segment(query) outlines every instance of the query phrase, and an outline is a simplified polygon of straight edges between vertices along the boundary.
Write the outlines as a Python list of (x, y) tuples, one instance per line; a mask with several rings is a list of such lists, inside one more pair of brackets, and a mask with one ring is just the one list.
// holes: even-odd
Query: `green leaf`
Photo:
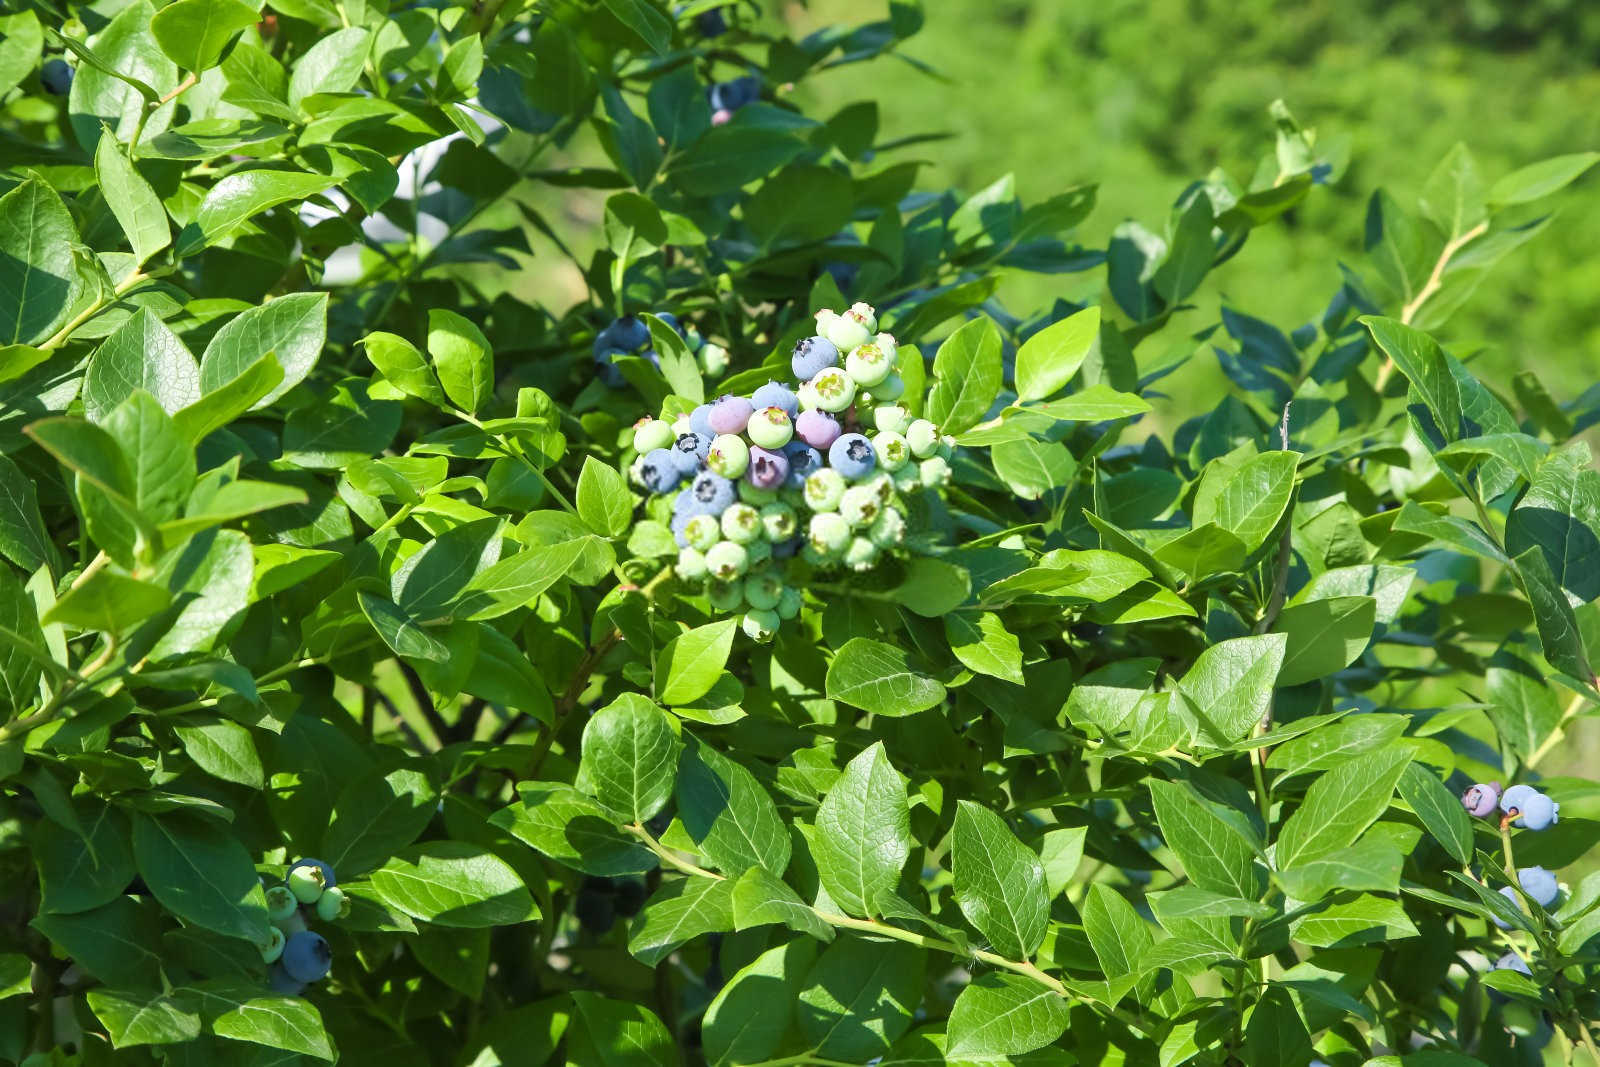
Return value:
[[(95, 150), (104, 124), (110, 124), (119, 140), (128, 143), (139, 128), (145, 141), (164, 131), (172, 120), (173, 105), (156, 106), (159, 100), (177, 88), (178, 68), (164, 55), (149, 28), (157, 9), (147, 0), (136, 0), (118, 10), (116, 17), (95, 36), (92, 52), (75, 41), (58, 38), (86, 61), (80, 64), (70, 90), (68, 111), (75, 138), (87, 153)], [(147, 102), (152, 110), (145, 116)]]
[(1284, 823), (1276, 844), (1276, 866), (1281, 870), (1316, 859), (1352, 844), (1366, 828), (1387, 810), (1397, 784), (1411, 757), (1410, 749), (1388, 750), (1364, 755), (1344, 763), (1320, 776), (1307, 792), (1304, 802)]
[(1039, 845), (1040, 857), (1046, 880), (1046, 896), (1053, 899), (1063, 890), (1081, 862), (1087, 827), (1069, 827), (1047, 831), (1042, 835)]
[(130, 480), (127, 487), (133, 505), (144, 518), (157, 522), (173, 518), (189, 495), (196, 479), (196, 461), (192, 445), (182, 435), (156, 399), (141, 389), (136, 389), (105, 418), (104, 427), (128, 462)]
[(676, 330), (652, 314), (640, 316), (650, 329), (652, 345), (660, 360), (661, 373), (675, 394), (697, 404), (705, 399), (703, 382), (693, 356)]
[(1297, 900), (1307, 902), (1319, 900), (1336, 891), (1357, 891), (1370, 890), (1393, 893), (1398, 887), (1403, 859), (1398, 850), (1389, 842), (1380, 840), (1365, 840), (1346, 848), (1334, 851), (1278, 872), (1277, 878), (1289, 895)]
[(395, 603), (411, 617), (427, 620), (448, 614), (450, 607), (469, 585), (474, 577), (496, 562), (500, 550), (502, 523), (498, 517), (487, 517), (448, 529), (407, 558), (391, 576), (390, 591)]
[(449, 648), (424, 630), (407, 614), (391, 602), (363, 591), (357, 597), (360, 608), (384, 642), (398, 655), (425, 660), (443, 661), (449, 657)]
[(707, 1007), (702, 1023), (702, 1043), (708, 1063), (715, 1067), (730, 1067), (767, 1060), (778, 1050), (789, 1031), (795, 1003), (805, 976), (816, 960), (816, 941), (797, 938), (767, 950), (733, 976)]
[(1600, 152), (1585, 152), (1553, 157), (1521, 168), (1497, 180), (1489, 189), (1488, 200), (1491, 206), (1497, 208), (1530, 202), (1553, 194), (1575, 180), (1600, 160)]
[(1293, 922), (1290, 932), (1295, 939), (1311, 947), (1344, 946), (1367, 943), (1385, 943), (1416, 936), (1418, 932), (1407, 913), (1397, 901), (1363, 893), (1350, 900), (1326, 906)]
[(275, 354), (268, 352), (244, 369), (238, 376), (207, 393), (198, 400), (174, 414), (174, 421), (186, 438), (196, 443), (264, 400), (284, 379), (284, 371)]
[(449, 310), (436, 308), (429, 310), (428, 351), (442, 388), (452, 403), (469, 414), (475, 414), (493, 393), (495, 376), (492, 349), (484, 335), (471, 321)]
[(853, 210), (854, 188), (847, 174), (822, 166), (797, 162), (768, 178), (746, 201), (743, 209), (745, 221), (752, 234), (764, 249), (819, 240), (838, 232), (849, 220)]
[(1198, 887), (1228, 896), (1253, 899), (1258, 896), (1261, 884), (1256, 863), (1258, 844), (1248, 824), (1239, 813), (1201, 797), (1188, 785), (1151, 779), (1148, 783), (1157, 819), (1163, 836), (1192, 882)]
[(1353, 663), (1362, 653), (1370, 642), (1376, 618), (1377, 601), (1367, 595), (1314, 600), (1284, 608), (1274, 628), (1288, 636), (1283, 664), (1278, 674), (1278, 684), (1284, 686), (1297, 685), (1338, 672)]
[[(136, 265), (143, 265), (153, 256), (171, 243), (171, 233), (166, 211), (150, 185), (127, 157), (114, 136), (107, 134), (101, 137), (95, 153), (95, 174), (107, 203), (129, 241)], [(183, 4), (206, 3), (210, 0), (182, 0)], [(170, 6), (156, 17), (171, 11)], [(238, 3), (238, 0), (222, 0), (228, 3)]]
[(585, 460), (577, 485), (575, 502), (580, 518), (598, 535), (615, 538), (628, 531), (632, 521), (634, 500), (624, 477), (609, 465), (589, 456)]
[[(0, 710), (22, 710), (32, 706), (40, 697), (40, 680), (46, 663), (54, 663), (46, 651), (47, 640), (37, 615), (34, 601), (10, 567), (0, 564)], [(4, 465), (0, 465), (0, 477), (5, 475)]]
[(1299, 453), (1273, 450), (1253, 457), (1231, 470), (1220, 463), (1213, 463), (1196, 494), (1193, 510), (1193, 524), (1197, 527), (1212, 522), (1237, 536), (1250, 553), (1260, 548), (1277, 527), (1289, 505), (1293, 493)]
[(480, 620), (497, 618), (529, 603), (564, 577), (580, 562), (591, 543), (604, 544), (590, 534), (553, 545), (528, 549), (501, 560), (479, 572), (468, 584), (457, 607), (457, 617)]
[(720, 676), (729, 656), (737, 623), (735, 619), (726, 619), (682, 632), (672, 639), (657, 656), (654, 673), (656, 694), (663, 703), (670, 705), (691, 703), (707, 693)]
[(679, 762), (676, 784), (677, 815), (702, 856), (732, 878), (756, 865), (781, 878), (789, 862), (792, 846), (784, 822), (770, 796), (747, 768), (691, 737)]
[(32, 961), (25, 955), (18, 953), (0, 953), (0, 1001), (16, 996), (29, 994), (32, 990)]
[(371, 887), (386, 904), (412, 917), (446, 927), (469, 928), (507, 926), (538, 918), (540, 913), (518, 873), (493, 853), (466, 841), (438, 840), (406, 848), (370, 875)]
[(1153, 935), (1150, 928), (1129, 902), (1107, 883), (1093, 883), (1081, 909), (1085, 932), (1104, 973), (1109, 979), (1137, 973), (1141, 959), (1153, 942)]
[(112, 333), (92, 354), (85, 376), (82, 395), (87, 418), (102, 424), (111, 412), (137, 389), (153, 395), (164, 411), (171, 415), (201, 400), (199, 365), (182, 341), (147, 308), (140, 308)]
[(31, 177), (0, 197), (0, 344), (27, 344), (48, 337), (67, 315), (76, 270), (73, 249), (78, 237), (71, 216), (57, 193), (42, 181)]
[(1459, 864), (1468, 864), (1472, 856), (1472, 821), (1459, 799), (1432, 773), (1419, 764), (1413, 762), (1407, 765), (1398, 782), (1400, 795), (1418, 816), (1427, 830)]
[(593, 786), (597, 798), (603, 806), (621, 814), (628, 821), (641, 825), (662, 809), (673, 793), (681, 743), (668, 714), (638, 694), (625, 694), (589, 719), (583, 730), (581, 776)]
[(824, 797), (817, 812), (813, 857), (823, 886), (835, 903), (849, 915), (866, 918), (876, 913), (878, 897), (894, 889), (910, 853), (912, 841), (904, 779), (889, 762), (881, 742), (876, 742), (853, 759)]
[[(158, 984), (164, 962), (162, 932), (169, 920), (156, 902), (138, 903), (131, 896), (117, 895), (110, 903), (92, 910), (73, 914), (40, 913), (29, 924), (75, 962), (84, 972), (109, 985), (148, 988)], [(246, 952), (255, 953), (255, 947), (241, 946)]]
[(1062, 398), (1033, 405), (1026, 410), (1042, 413), (1054, 419), (1066, 421), (1097, 422), (1132, 417), (1149, 412), (1151, 408), (1148, 402), (1131, 393), (1119, 391), (1103, 383), (1096, 383)]
[(1542, 554), (1556, 583), (1584, 602), (1600, 599), (1600, 471), (1595, 471), (1588, 444), (1580, 440), (1550, 454), (1539, 467), (1528, 490), (1517, 502), (1506, 521), (1505, 544), (1508, 554), (1518, 556), (1535, 547)]
[(653, 5), (643, 0), (603, 0), (604, 6), (637, 36), (644, 45), (658, 56), (666, 55), (671, 48), (673, 31), (672, 22)]
[(399, 402), (374, 399), (368, 394), (368, 382), (357, 377), (339, 381), (325, 399), (295, 409), (284, 423), (282, 458), (293, 465), (308, 469), (342, 469), (387, 449), (401, 428), (403, 409)]
[(391, 854), (412, 843), (423, 831), (436, 812), (439, 797), (425, 772), (408, 766), (391, 769), (374, 768), (352, 779), (342, 790), (333, 806), (331, 823), (323, 837), (319, 855), (346, 879), (382, 864)]
[(1514, 575), (1532, 607), (1544, 656), (1552, 666), (1576, 678), (1593, 682), (1595, 677), (1572, 605), (1560, 587), (1539, 548), (1529, 548), (1514, 558)]
[(985, 317), (979, 317), (965, 324), (942, 343), (935, 357), (933, 371), (935, 380), (927, 402), (926, 416), (940, 427), (943, 433), (957, 435), (976, 425), (993, 405), (1002, 382), (1001, 337), (993, 322)]
[(128, 819), (120, 810), (109, 804), (79, 801), (73, 805), (83, 830), (81, 835), (67, 831), (52, 820), (40, 820), (33, 834), (32, 844), (42, 890), (42, 911), (56, 914), (76, 914), (100, 908), (119, 898), (137, 874), (131, 843)]
[(1069, 487), (1077, 474), (1078, 464), (1067, 447), (1063, 443), (1040, 441), (1030, 436), (999, 442), (991, 447), (991, 459), (995, 473), (1018, 497), (1031, 500), (1040, 498), (1051, 490)]
[(1291, 992), (1281, 987), (1269, 987), (1256, 1003), (1251, 1013), (1245, 1032), (1247, 1060), (1251, 1067), (1276, 1067), (1283, 1064), (1307, 1062), (1313, 1050), (1311, 1038)]
[(164, 52), (185, 71), (202, 72), (215, 65), (223, 50), (236, 33), (258, 22), (260, 17), (256, 10), (240, 0), (177, 0), (158, 12), (150, 23), (150, 30)]
[(1273, 690), (1286, 654), (1287, 638), (1281, 634), (1268, 634), (1222, 641), (1204, 650), (1182, 679), (1183, 690), (1195, 703), (1202, 717), (1202, 734), (1207, 723), (1219, 730), (1222, 742), (1233, 742), (1245, 738), (1266, 713), (1271, 704)]
[(0, 455), (0, 554), (27, 572), (55, 560), (55, 550), (43, 523), (34, 484), (13, 461)]
[(628, 951), (642, 963), (651, 967), (658, 965), (682, 945), (702, 934), (733, 931), (734, 921), (731, 901), (734, 884), (731, 880), (696, 877), (667, 882), (646, 902), (643, 909), (629, 926)]
[(968, 600), (971, 590), (970, 574), (962, 567), (929, 557), (917, 556), (908, 561), (904, 581), (891, 593), (895, 600), (916, 614), (930, 618), (943, 617)]
[(243, 312), (224, 325), (212, 338), (201, 357), (200, 386), (207, 398), (243, 377), (269, 375), (271, 371), (259, 365), (264, 356), (273, 355), (282, 372), (282, 379), (251, 405), (252, 410), (262, 408), (285, 394), (308, 375), (324, 347), (329, 294), (308, 292), (287, 295)]
[(972, 924), (1002, 955), (1020, 960), (1030, 958), (1044, 937), (1048, 920), (1048, 904), (1043, 867), (1038, 856), (1016, 839), (998, 815), (971, 800), (959, 799), (952, 834), (951, 855), (955, 896), (963, 913)]
[(396, 335), (384, 332), (373, 332), (365, 337), (362, 343), (365, 353), (378, 371), (388, 382), (405, 393), (442, 409), (449, 403), (439, 379), (423, 354), (411, 343)]
[(295, 118), (295, 113), (286, 105), (287, 77), (283, 67), (271, 53), (246, 41), (241, 41), (229, 53), (220, 66), (227, 85), (220, 96), (223, 101), (264, 116), (290, 121)]
[(217, 1036), (305, 1055), (332, 1062), (338, 1058), (327, 1034), (320, 1013), (309, 1001), (299, 997), (276, 995), (262, 995), (245, 1000), (212, 1020), (211, 1029)]
[(1217, 241), (1213, 234), (1213, 214), (1211, 198), (1202, 191), (1197, 190), (1175, 225), (1166, 256), (1151, 278), (1153, 287), (1169, 305), (1177, 305), (1195, 291), (1213, 265), (1217, 252)]
[(1462, 400), (1459, 387), (1437, 342), (1428, 334), (1395, 320), (1369, 315), (1359, 319), (1370, 331), (1377, 345), (1406, 377), (1431, 416), (1435, 427), (1442, 440), (1435, 442), (1436, 448), (1461, 437)]
[(907, 653), (897, 647), (858, 636), (846, 642), (829, 664), (826, 677), (826, 693), (830, 699), (842, 701), (877, 715), (892, 717), (911, 715), (935, 706), (945, 698), (945, 688), (941, 683), (912, 667)]
[(258, 790), (264, 786), (264, 776), (260, 759), (249, 731), (238, 723), (222, 718), (202, 718), (175, 725), (174, 730), (187, 753), (202, 770), (213, 777)]
[(143, 1045), (166, 1045), (192, 1041), (200, 1036), (201, 1019), (193, 1003), (179, 991), (164, 993), (107, 989), (93, 989), (86, 996), (89, 1007), (105, 1026), (114, 1048), (123, 1049)]
[(360, 79), (371, 45), (371, 33), (358, 26), (351, 26), (323, 37), (308, 49), (295, 65), (289, 84), (288, 103), (293, 108), (302, 110), (307, 97), (319, 93), (343, 93), (352, 90)]
[(120, 634), (167, 607), (172, 598), (163, 586), (102, 569), (68, 591), (41, 619), (46, 624), (61, 623), (79, 630)]
[(25, 9), (0, 18), (0, 95), (7, 94), (16, 87), (39, 65), (43, 44), (43, 31), (37, 15), (31, 10)]
[(667, 173), (686, 192), (694, 196), (713, 196), (734, 191), (749, 183), (770, 173), (797, 157), (805, 150), (805, 143), (789, 129), (768, 127), (735, 121), (711, 129), (675, 158)]
[(1056, 393), (1068, 384), (1098, 340), (1102, 310), (1097, 306), (1090, 306), (1063, 319), (1034, 334), (1018, 349), (1015, 364), (1015, 386), (1019, 401), (1041, 400)]
[(946, 1027), (948, 1056), (957, 1059), (967, 1058), (981, 1060), (1024, 1054), (1050, 1045), (1065, 1033), (1070, 1017), (1070, 1003), (1056, 993), (1025, 977), (996, 972), (979, 976), (967, 985), (956, 998)]
[(841, 937), (826, 948), (808, 973), (795, 1007), (800, 1032), (817, 1057), (860, 1064), (883, 1054), (911, 1026), (912, 1014), (921, 1000), (926, 962), (926, 950), (897, 941), (871, 941), (856, 937)]
[(133, 817), (133, 850), (139, 873), (163, 907), (188, 923), (227, 936), (260, 943), (266, 940), (268, 919), (264, 893), (250, 857), (234, 837), (193, 816), (171, 813), (156, 817), (136, 812)]
[(581, 990), (570, 993), (574, 1009), (567, 1037), (567, 1054), (569, 1062), (600, 1067), (676, 1067), (681, 1061), (671, 1036), (660, 1020), (647, 1009), (631, 1002), (609, 999), (596, 993)]
[(803, 902), (792, 888), (762, 867), (755, 866), (748, 869), (736, 882), (732, 901), (736, 929), (743, 930), (762, 925), (781, 924), (822, 941), (832, 941), (835, 929), (822, 919), (817, 912)]
[(944, 626), (946, 637), (956, 658), (969, 669), (1019, 685), (1024, 683), (1020, 642), (996, 613), (982, 612), (975, 616), (965, 613), (953, 612), (944, 616)]
[[(192, 255), (235, 234), (253, 217), (281, 204), (306, 200), (325, 191), (335, 184), (336, 179), (324, 175), (281, 170), (253, 169), (236, 171), (218, 180), (207, 192), (191, 222), (181, 230), (175, 252), (180, 256)], [(297, 297), (326, 299), (326, 294), (301, 293), (282, 298), (290, 301)], [(258, 310), (265, 310), (273, 305), (269, 304)]]
[(619, 830), (612, 815), (593, 800), (568, 786), (544, 783), (524, 783), (519, 787), (523, 799), (491, 815), (489, 821), (559, 863), (588, 874), (605, 877), (644, 873), (658, 866), (657, 858), (639, 840)]

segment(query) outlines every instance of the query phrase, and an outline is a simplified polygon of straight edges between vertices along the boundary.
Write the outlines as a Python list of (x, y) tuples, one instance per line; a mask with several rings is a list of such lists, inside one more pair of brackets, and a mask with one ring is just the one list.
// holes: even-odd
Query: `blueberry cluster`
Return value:
[(306, 858), (297, 861), (288, 869), (283, 883), (266, 888), (266, 897), (271, 924), (268, 942), (261, 947), (262, 958), (270, 965), (269, 980), (273, 992), (298, 995), (307, 984), (321, 980), (330, 972), (332, 955), (328, 943), (321, 935), (308, 929), (307, 919), (310, 914), (327, 923), (347, 915), (350, 909), (349, 897), (337, 886), (333, 869), (320, 859)]
[(802, 599), (787, 561), (797, 556), (810, 569), (870, 570), (884, 553), (902, 544), (908, 529), (903, 495), (945, 485), (953, 441), (897, 404), (905, 386), (894, 368), (897, 350), (894, 337), (878, 332), (872, 307), (859, 303), (843, 314), (818, 313), (818, 333), (797, 343), (790, 363), (799, 387), (769, 381), (748, 396), (723, 396), (675, 420), (645, 418), (635, 425), (633, 445), (639, 456), (632, 477), (651, 494), (673, 495), (671, 528), (680, 549), (676, 571), (685, 580), (707, 579), (713, 608), (729, 613), (745, 610), (743, 629), (755, 640), (770, 640), (781, 621), (797, 615)]
[[(651, 346), (652, 339), (647, 325), (635, 315), (627, 315), (617, 319), (598, 332), (593, 343), (593, 360), (597, 377), (607, 386), (614, 389), (622, 388), (626, 382), (614, 360), (619, 356), (637, 355), (659, 368), (659, 355)], [(694, 354), (703, 374), (714, 379), (725, 373), (728, 365), (728, 353), (721, 346), (707, 342), (693, 327), (685, 327), (672, 313), (663, 311), (655, 314), (679, 334)]]
[(1479, 817), (1489, 817), (1498, 808), (1503, 814), (1501, 824), (1521, 829), (1543, 830), (1559, 821), (1559, 805), (1537, 789), (1527, 785), (1513, 785), (1502, 793), (1498, 782), (1474, 784), (1462, 794), (1462, 803), (1469, 813)]
[(739, 109), (760, 99), (762, 83), (757, 76), (747, 75), (727, 82), (715, 83), (707, 87), (707, 98), (713, 113), (712, 121), (715, 126), (727, 123)]

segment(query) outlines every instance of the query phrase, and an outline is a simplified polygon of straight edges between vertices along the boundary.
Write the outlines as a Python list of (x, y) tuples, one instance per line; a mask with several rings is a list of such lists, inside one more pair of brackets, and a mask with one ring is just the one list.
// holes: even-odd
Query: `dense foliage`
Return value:
[[(1600, 880), (1580, 863), (1600, 837), (1594, 782), (1540, 774), (1600, 698), (1600, 477), (1579, 434), (1600, 420), (1600, 399), (1556, 399), (1532, 371), (1486, 384), (1432, 334), (1548, 222), (1542, 206), (1598, 158), (1571, 154), (1485, 177), (1464, 147), (1432, 167), (1419, 204), (1377, 193), (1360, 216), (1368, 248), (1310, 323), (1283, 322), (1273, 306), (1199, 311), (1215, 270), (1339, 178), (1345, 157), (1274, 104), (1262, 163), (1241, 181), (1215, 170), (1182, 189), (1159, 226), (1124, 224), (1102, 248), (1073, 239), (1097, 201), (1088, 185), (1023, 205), (1005, 178), (970, 196), (917, 189), (919, 136), (882, 133), (872, 100), (812, 118), (790, 103), (793, 84), (892, 52), (923, 25), (920, 7), (896, 2), (885, 20), (789, 40), (741, 4), (600, 0), (386, 8), (369, 0), (109, 0), (63, 13), (45, 4), (0, 17), (0, 82), (9, 127), (0, 177), (0, 1060), (44, 1064), (731, 1065), (1020, 1063), (1500, 1065), (1595, 1059)], [(1003, 278), (1028, 273), (1091, 297), (1018, 313), (995, 298)], [(1199, 356), (1230, 381), (1220, 403), (1162, 394), (1163, 380)]]

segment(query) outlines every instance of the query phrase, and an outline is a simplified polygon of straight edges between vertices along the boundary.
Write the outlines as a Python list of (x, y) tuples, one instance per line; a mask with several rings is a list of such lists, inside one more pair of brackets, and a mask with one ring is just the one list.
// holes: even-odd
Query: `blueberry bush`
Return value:
[[(1345, 153), (1273, 104), (1254, 174), (1209, 173), (1178, 192), (1161, 226), (1122, 225), (1104, 248), (1073, 239), (1096, 203), (1092, 184), (1023, 205), (1006, 177), (971, 195), (919, 187), (928, 136), (880, 128), (880, 100), (808, 116), (804, 84), (843, 64), (897, 62), (925, 13), (896, 1), (885, 19), (792, 39), (750, 3), (573, 0), (385, 5), (382, 0), (36, 0), (0, 15), (0, 1061), (29, 1064), (717, 1067), (966, 1064), (1597, 1065), (1600, 786), (1555, 771), (1600, 705), (1600, 478), (1582, 434), (1600, 420), (1600, 400), (1553, 397), (1533, 370), (1484, 383), (1449, 332), (1450, 315), (1549, 223), (1556, 197), (1600, 157), (1576, 153), (1485, 176), (1463, 146), (1432, 167), (1419, 203), (1371, 195), (1364, 258), (1347, 263), (1314, 322), (1280, 323), (1270, 306), (1199, 312), (1209, 273), (1341, 176)], [(1073, 276), (1096, 300), (1018, 311), (996, 299), (1003, 276)], [(1187, 360), (1216, 361), (1231, 385), (1216, 401), (1161, 391)]]

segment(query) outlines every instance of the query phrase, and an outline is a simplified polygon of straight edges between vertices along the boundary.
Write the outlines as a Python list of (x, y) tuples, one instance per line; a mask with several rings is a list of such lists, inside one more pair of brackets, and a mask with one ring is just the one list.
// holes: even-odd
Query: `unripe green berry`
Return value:
[(722, 613), (729, 613), (739, 610), (743, 605), (743, 584), (738, 581), (715, 581), (709, 587), (708, 594), (712, 609)]
[(873, 413), (874, 426), (880, 433), (891, 433), (903, 435), (911, 422), (910, 412), (901, 406), (889, 404), (877, 406)]
[(788, 414), (783, 408), (773, 406), (756, 411), (750, 418), (746, 432), (753, 443), (767, 449), (776, 450), (789, 443), (793, 436), (793, 426)]
[(803, 604), (803, 596), (798, 590), (791, 587), (785, 587), (776, 610), (782, 620), (791, 620), (798, 616)]
[(745, 546), (747, 551), (748, 567), (753, 568), (769, 562), (772, 558), (772, 543), (763, 536), (756, 539)]
[(844, 553), (844, 564), (856, 571), (867, 571), (878, 561), (879, 549), (869, 538), (857, 536), (852, 538)]
[(799, 555), (811, 567), (821, 569), (830, 567), (837, 562), (835, 558), (828, 553), (820, 550), (808, 539), (803, 543)]
[(819, 312), (817, 317), (818, 333), (829, 340), (842, 352), (847, 352), (870, 339), (873, 331), (869, 330), (859, 317), (852, 317), (850, 311), (841, 316), (831, 311)]
[(864, 484), (876, 494), (879, 503), (886, 506), (893, 500), (895, 493), (895, 488), (892, 475), (880, 472), (869, 481)]
[(821, 398), (812, 382), (808, 381), (801, 384), (796, 391), (798, 402), (802, 411), (819, 409), (821, 405)]
[(322, 870), (314, 865), (306, 865), (297, 867), (290, 871), (286, 879), (286, 885), (297, 899), (302, 903), (310, 904), (315, 902), (323, 893), (326, 883)]
[(890, 372), (883, 380), (869, 389), (867, 394), (880, 403), (893, 403), (900, 400), (904, 396), (905, 390), (904, 380), (898, 372)]
[(895, 489), (903, 494), (922, 489), (919, 464), (909, 462), (891, 475)]
[(266, 890), (266, 900), (268, 909), (269, 919), (276, 921), (283, 920), (294, 914), (299, 905), (299, 901), (287, 886), (277, 885)]
[(763, 529), (760, 513), (754, 506), (743, 503), (736, 503), (726, 508), (721, 517), (721, 529), (726, 539), (740, 545), (746, 545), (755, 540), (761, 535)]
[(950, 435), (942, 435), (936, 454), (947, 461), (952, 460), (956, 446), (956, 439)]
[(773, 542), (785, 541), (794, 535), (797, 529), (797, 520), (793, 509), (785, 503), (774, 503), (762, 507), (760, 511), (764, 532), (767, 539)]
[(905, 519), (900, 511), (892, 507), (885, 507), (869, 529), (868, 536), (880, 549), (888, 549), (903, 543), (905, 531)]
[(857, 485), (846, 490), (841, 499), (838, 513), (853, 527), (869, 526), (881, 513), (883, 506), (876, 491), (870, 485)]
[(946, 485), (950, 481), (951, 471), (949, 464), (943, 457), (935, 456), (923, 461), (920, 466), (920, 477), (924, 488), (933, 488)]
[(748, 554), (743, 545), (729, 541), (718, 542), (705, 554), (708, 568), (712, 576), (722, 581), (730, 581), (743, 575), (748, 565)]
[(738, 493), (740, 500), (758, 508), (777, 501), (779, 497), (779, 490), (770, 488), (760, 488), (745, 480), (741, 480), (738, 484)]
[(880, 469), (891, 473), (903, 466), (911, 459), (911, 452), (905, 438), (896, 432), (882, 432), (875, 436), (872, 442)]
[(633, 448), (641, 457), (658, 448), (669, 448), (675, 439), (671, 426), (662, 420), (649, 418), (644, 418), (634, 425)]
[(729, 360), (729, 354), (725, 348), (714, 343), (706, 343), (700, 349), (697, 356), (706, 375), (713, 378), (721, 377), (728, 370)]
[(861, 387), (870, 387), (881, 383), (893, 369), (893, 364), (878, 346), (869, 342), (858, 346), (846, 357), (845, 368), (850, 377)]
[(725, 434), (716, 437), (711, 444), (706, 461), (708, 468), (725, 478), (732, 480), (740, 478), (748, 468), (750, 455), (748, 444), (739, 435)]
[(881, 332), (876, 335), (873, 341), (885, 354), (892, 363), (897, 360), (898, 352), (898, 342), (892, 334)]
[(709, 573), (705, 554), (691, 545), (680, 550), (675, 569), (678, 576), (689, 581), (693, 581), (703, 578)]
[(752, 640), (762, 643), (770, 641), (774, 638), (781, 622), (777, 612), (770, 610), (754, 609), (746, 613), (742, 623), (742, 629)]
[(744, 581), (744, 596), (746, 601), (753, 609), (774, 609), (781, 598), (784, 588), (782, 578), (771, 570), (764, 570), (747, 576)]
[(843, 551), (850, 541), (851, 533), (850, 525), (844, 517), (836, 512), (823, 512), (813, 516), (809, 525), (809, 541), (820, 556), (827, 557), (835, 556)]
[(919, 419), (911, 423), (905, 434), (906, 440), (914, 456), (919, 460), (931, 457), (939, 446), (939, 434), (936, 426), (929, 420)]
[(282, 954), (287, 939), (282, 930), (275, 926), (269, 926), (267, 940), (258, 946), (263, 962), (269, 964), (275, 962)]
[(319, 919), (325, 922), (330, 922), (348, 915), (351, 907), (350, 900), (343, 890), (338, 887), (329, 887), (323, 894), (316, 903), (316, 912)]
[(684, 535), (689, 547), (704, 553), (722, 539), (721, 525), (717, 517), (710, 515), (697, 515), (688, 520), (684, 527)]
[(843, 370), (837, 367), (832, 367), (820, 372), (810, 383), (817, 396), (817, 406), (822, 410), (834, 413), (843, 411), (850, 406), (856, 395), (857, 389), (855, 381)]
[(830, 512), (837, 509), (847, 486), (845, 479), (833, 468), (825, 468), (814, 472), (806, 478), (804, 493), (806, 505), (815, 512)]

